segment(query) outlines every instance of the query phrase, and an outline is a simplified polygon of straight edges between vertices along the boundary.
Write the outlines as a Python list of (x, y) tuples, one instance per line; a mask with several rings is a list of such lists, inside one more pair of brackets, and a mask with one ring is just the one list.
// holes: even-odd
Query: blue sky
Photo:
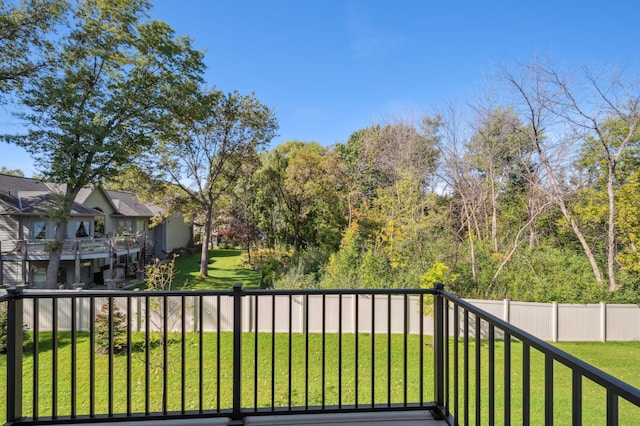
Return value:
[[(288, 140), (315, 141), (325, 145), (346, 141), (351, 133), (370, 124), (408, 115), (429, 114), (449, 101), (462, 102), (480, 91), (497, 66), (529, 61), (535, 55), (549, 57), (558, 65), (573, 67), (591, 65), (623, 67), (635, 74), (640, 68), (640, 3), (633, 0), (587, 1), (526, 1), (336, 0), (154, 0), (150, 17), (168, 22), (180, 35), (189, 35), (194, 39), (196, 48), (204, 50), (208, 68), (205, 78), (209, 85), (225, 91), (253, 92), (260, 101), (274, 109), (281, 127), (272, 146)], [(24, 150), (0, 143), (2, 154), (0, 166), (22, 169), (28, 177), (36, 171)], [(20, 125), (16, 119), (1, 117), (0, 126), (17, 129)]]

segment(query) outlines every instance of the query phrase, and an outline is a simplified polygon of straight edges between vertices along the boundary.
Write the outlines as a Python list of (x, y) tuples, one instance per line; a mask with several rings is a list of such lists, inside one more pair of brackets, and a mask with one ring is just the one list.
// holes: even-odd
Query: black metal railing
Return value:
[[(7, 341), (6, 368), (6, 424), (61, 424), (131, 420), (224, 417), (240, 422), (247, 416), (270, 414), (309, 414), (404, 410), (428, 410), (448, 424), (565, 423), (570, 416), (574, 424), (588, 423), (585, 409), (593, 404), (592, 386), (603, 390), (604, 418), (608, 424), (618, 424), (621, 401), (640, 415), (640, 391), (450, 294), (439, 285), (433, 289), (245, 291), (237, 285), (232, 291), (146, 292), (106, 291), (51, 292), (11, 289), (0, 301), (7, 314)], [(588, 395), (584, 390), (586, 381), (590, 382)]]
[[(248, 415), (406, 410), (439, 410), (434, 402), (434, 364), (431, 320), (425, 313), (432, 305), (425, 300), (434, 290), (245, 291), (239, 286), (230, 291), (150, 292), (101, 291), (53, 292), (11, 289), (5, 300), (11, 320), (8, 329), (6, 421), (10, 424), (66, 423), (220, 416), (241, 420)], [(29, 339), (22, 337), (25, 323)]]
[(449, 424), (555, 424), (640, 424), (640, 390), (535, 337), (439, 288), (435, 301), (436, 318), (441, 318), (435, 328), (443, 332), (442, 338), (436, 337), (438, 388), (436, 402), (442, 407)]

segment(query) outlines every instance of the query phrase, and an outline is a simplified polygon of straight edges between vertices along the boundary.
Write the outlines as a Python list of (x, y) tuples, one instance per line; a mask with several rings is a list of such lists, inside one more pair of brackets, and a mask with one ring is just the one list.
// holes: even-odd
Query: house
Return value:
[[(191, 239), (190, 227), (174, 215), (164, 219), (155, 227), (150, 226), (152, 217), (161, 215), (162, 208), (140, 202), (132, 192), (104, 190), (101, 186), (81, 190), (74, 203), (67, 229), (57, 281), (64, 288), (83, 287), (99, 284), (114, 284), (133, 276), (155, 257), (163, 258), (173, 249), (186, 246)], [(40, 180), (0, 174), (0, 285), (15, 285), (28, 284), (36, 288), (44, 285), (49, 256), (47, 248), (54, 236), (54, 220), (47, 217), (47, 209), (63, 187)]]

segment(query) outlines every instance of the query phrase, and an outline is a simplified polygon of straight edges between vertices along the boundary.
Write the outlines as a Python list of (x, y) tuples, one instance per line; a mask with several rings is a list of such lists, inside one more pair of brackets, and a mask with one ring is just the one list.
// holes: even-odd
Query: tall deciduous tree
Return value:
[(240, 174), (243, 166), (248, 162), (255, 161), (256, 151), (270, 142), (274, 136), (278, 126), (274, 112), (251, 95), (241, 95), (237, 92), (225, 93), (215, 90), (197, 94), (185, 100), (185, 108), (174, 108), (172, 119), (168, 121), (160, 143), (152, 161), (159, 179), (170, 181), (182, 190), (183, 194), (202, 210), (204, 220), (200, 272), (200, 276), (208, 276), (208, 251), (215, 204), (220, 197), (227, 192)]
[(563, 96), (563, 88), (551, 79), (552, 75), (546, 65), (539, 63), (534, 63), (524, 67), (520, 74), (515, 74), (508, 71), (504, 71), (504, 79), (516, 94), (516, 105), (521, 114), (526, 133), (542, 167), (545, 171), (544, 180), (547, 186), (545, 190), (559, 208), (563, 216), (569, 224), (591, 266), (595, 280), (601, 287), (604, 283), (604, 279), (592, 246), (587, 239), (580, 224), (571, 209), (569, 204), (568, 189), (563, 180), (567, 175), (567, 171), (572, 165), (568, 159), (571, 154), (571, 149), (575, 147), (575, 135), (563, 133), (559, 127), (555, 126), (558, 113), (562, 111), (562, 106), (559, 110), (555, 99)]
[(48, 56), (53, 46), (51, 40), (47, 38), (55, 25), (60, 22), (69, 4), (63, 0), (25, 0), (19, 3), (15, 3), (0, 1), (0, 93), (6, 94), (13, 89), (20, 87), (26, 78), (31, 76), (44, 67), (50, 58)]
[(143, 0), (122, 0), (116, 1), (86, 0), (78, 3), (72, 13), (69, 31), (56, 42), (46, 66), (36, 75), (27, 79), (19, 95), (28, 112), (19, 115), (30, 125), (27, 134), (3, 137), (8, 141), (23, 146), (34, 158), (45, 179), (62, 185), (60, 201), (51, 213), (56, 222), (55, 243), (50, 246), (46, 286), (55, 287), (65, 233), (73, 202), (81, 188), (110, 177), (153, 143), (155, 131), (165, 115), (167, 104), (176, 102), (182, 93), (192, 90), (198, 84), (203, 71), (202, 54), (192, 48), (190, 38), (176, 38), (168, 24), (146, 19), (150, 4)]
[(317, 245), (327, 249), (335, 248), (340, 240), (340, 230), (344, 223), (344, 215), (339, 201), (336, 175), (333, 173), (337, 167), (334, 162), (336, 158), (329, 150), (315, 143), (306, 143), (298, 141), (289, 141), (264, 155), (261, 168), (258, 173), (260, 181), (268, 193), (259, 194), (264, 206), (272, 206), (271, 210), (262, 207), (262, 223), (265, 227), (290, 235), (289, 240), (282, 234), (277, 242), (285, 242), (299, 249), (309, 245)]

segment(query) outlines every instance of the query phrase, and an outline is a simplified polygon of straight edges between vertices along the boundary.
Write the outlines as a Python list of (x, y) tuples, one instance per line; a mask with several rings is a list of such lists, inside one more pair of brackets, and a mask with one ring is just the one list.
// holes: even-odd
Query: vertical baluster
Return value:
[(288, 409), (291, 410), (292, 406), (292, 367), (293, 363), (292, 358), (292, 322), (293, 318), (292, 315), (293, 303), (292, 294), (289, 294), (288, 302), (289, 306), (288, 314)]
[(460, 307), (456, 304), (454, 304), (454, 358), (453, 362), (454, 366), (453, 371), (454, 379), (454, 416), (457, 424), (460, 417), (459, 404), (459, 348), (460, 326), (460, 320), (459, 315)]
[(419, 299), (419, 365), (419, 403), (422, 407), (424, 403), (424, 337), (424, 294), (420, 292)]
[(522, 396), (523, 400), (523, 425), (530, 425), (530, 379), (531, 381), (530, 372), (530, 347), (528, 343), (522, 341), (523, 347), (523, 363), (522, 367), (523, 369), (522, 373), (523, 377), (523, 392)]
[(445, 414), (449, 414), (450, 410), (450, 341), (449, 326), (450, 328), (449, 309), (449, 305), (450, 301), (446, 298), (444, 301), (444, 313), (443, 311), (444, 319), (444, 361), (445, 365), (444, 370), (445, 371), (444, 378), (445, 400), (444, 398)]
[(113, 310), (114, 300), (111, 296), (107, 299), (108, 301), (108, 415), (110, 418), (113, 414), (113, 383), (114, 379), (113, 370), (114, 341), (113, 316)]
[(391, 315), (391, 309), (392, 303), (391, 294), (388, 294), (387, 297), (387, 407), (391, 407), (391, 393), (392, 383), (391, 364), (392, 360), (391, 353), (391, 324), (392, 320)]
[(375, 334), (376, 330), (375, 315), (375, 307), (376, 295), (374, 294), (372, 295), (371, 310), (371, 407), (375, 406), (375, 381), (376, 376), (375, 355), (376, 350), (375, 345)]
[(151, 303), (151, 299), (149, 296), (145, 296), (145, 413), (147, 416), (150, 412), (150, 354), (151, 350), (150, 343), (150, 337), (151, 331), (150, 327), (151, 311), (152, 310)]
[(168, 301), (169, 297), (166, 295), (162, 297), (162, 375), (162, 412), (166, 415), (168, 411), (168, 393), (169, 389), (168, 384), (169, 365), (168, 348), (168, 332), (169, 334), (168, 323), (169, 310)]
[(259, 373), (258, 367), (259, 363), (259, 299), (258, 295), (255, 295), (254, 300), (255, 307), (254, 328), (254, 357), (253, 361), (254, 365), (254, 412), (256, 412), (258, 408), (258, 393), (259, 379), (258, 381)]
[(339, 293), (338, 298), (338, 408), (340, 409), (342, 406), (342, 345), (343, 341), (342, 324), (342, 309), (343, 295)]
[[(33, 396), (33, 419), (36, 420), (39, 418), (39, 380), (40, 382), (39, 374), (40, 364), (39, 366), (40, 354), (40, 339), (39, 330), (40, 298), (33, 299), (34, 312), (33, 313), (34, 317), (33, 322), (34, 326), (33, 333), (33, 388), (32, 392)], [(93, 379), (92, 368), (90, 372), (91, 376), (91, 383), (93, 383)], [(93, 326), (93, 320), (89, 323)], [(94, 360), (92, 356), (90, 360)]]
[(572, 376), (572, 426), (578, 426), (582, 425), (582, 378), (581, 374), (577, 371), (573, 369)]
[(489, 424), (495, 424), (495, 350), (495, 327), (493, 324), (489, 324), (488, 335), (488, 378), (489, 382), (488, 391), (489, 406), (488, 407)]
[(480, 316), (476, 314), (475, 317), (475, 412), (476, 424), (479, 424), (481, 417), (481, 345), (481, 321)]
[(511, 336), (505, 331), (504, 338), (504, 424), (508, 426), (511, 422)]
[(272, 312), (271, 322), (272, 326), (271, 333), (271, 411), (275, 411), (275, 364), (276, 360), (275, 353), (276, 321), (276, 303), (275, 294), (273, 294), (271, 299), (272, 301), (271, 314)]
[(358, 408), (359, 404), (359, 339), (359, 298), (358, 294), (355, 294), (355, 306), (354, 343), (354, 358), (354, 370), (355, 392), (354, 397), (355, 403), (355, 407)]
[(77, 379), (76, 375), (77, 367), (77, 329), (76, 318), (77, 314), (76, 307), (76, 296), (71, 296), (71, 310), (70, 314), (71, 326), (71, 373), (70, 394), (71, 400), (70, 415), (71, 419), (76, 417), (76, 407), (77, 385)]
[(198, 357), (198, 413), (203, 413), (204, 391), (204, 338), (204, 296), (201, 295), (197, 297), (198, 305), (199, 319), (198, 317), (199, 325), (198, 346), (199, 350)]
[(181, 413), (184, 414), (186, 410), (186, 300), (185, 295), (181, 295), (181, 363)]
[(463, 357), (464, 369), (463, 373), (464, 395), (464, 424), (469, 426), (469, 415), (470, 417), (469, 408), (469, 340), (469, 313), (467, 309), (464, 309), (464, 326), (463, 333), (464, 331), (463, 344)]
[(554, 398), (554, 380), (553, 376), (554, 372), (553, 358), (547, 353), (545, 356), (545, 423), (549, 425), (553, 424)]
[(321, 374), (322, 378), (321, 382), (322, 384), (322, 392), (321, 405), (323, 410), (325, 408), (326, 394), (326, 384), (325, 380), (326, 368), (326, 296), (323, 292), (322, 297), (322, 370)]
[(126, 302), (127, 302), (126, 309), (127, 310), (126, 315), (127, 320), (126, 335), (127, 356), (126, 367), (126, 375), (127, 379), (126, 392), (126, 412), (127, 416), (131, 416), (132, 412), (132, 362), (133, 349), (132, 334), (131, 330), (132, 326), (132, 297), (127, 295)]
[(216, 410), (219, 414), (221, 410), (221, 343), (221, 298), (219, 294), (216, 297)]
[(305, 293), (305, 320), (304, 318), (305, 324), (304, 330), (305, 334), (305, 409), (308, 409), (309, 405), (309, 295)]
[(96, 400), (95, 395), (95, 382), (96, 378), (95, 359), (95, 316), (95, 307), (96, 299), (92, 296), (90, 299), (89, 312), (90, 310), (89, 334), (90, 344), (89, 356), (90, 364), (89, 370), (90, 380), (90, 397), (89, 395), (90, 403), (90, 408), (89, 410), (91, 419), (95, 416), (95, 404)]
[(58, 390), (58, 320), (58, 300), (54, 296), (52, 299), (52, 387), (51, 391), (52, 401), (52, 418), (56, 419), (58, 416), (57, 398)]
[(407, 408), (408, 396), (408, 383), (407, 385), (408, 377), (408, 334), (409, 320), (408, 313), (409, 315), (408, 302), (408, 296), (409, 295), (405, 294), (403, 300), (404, 304), (403, 309), (403, 316), (404, 320), (403, 329), (403, 406)]

